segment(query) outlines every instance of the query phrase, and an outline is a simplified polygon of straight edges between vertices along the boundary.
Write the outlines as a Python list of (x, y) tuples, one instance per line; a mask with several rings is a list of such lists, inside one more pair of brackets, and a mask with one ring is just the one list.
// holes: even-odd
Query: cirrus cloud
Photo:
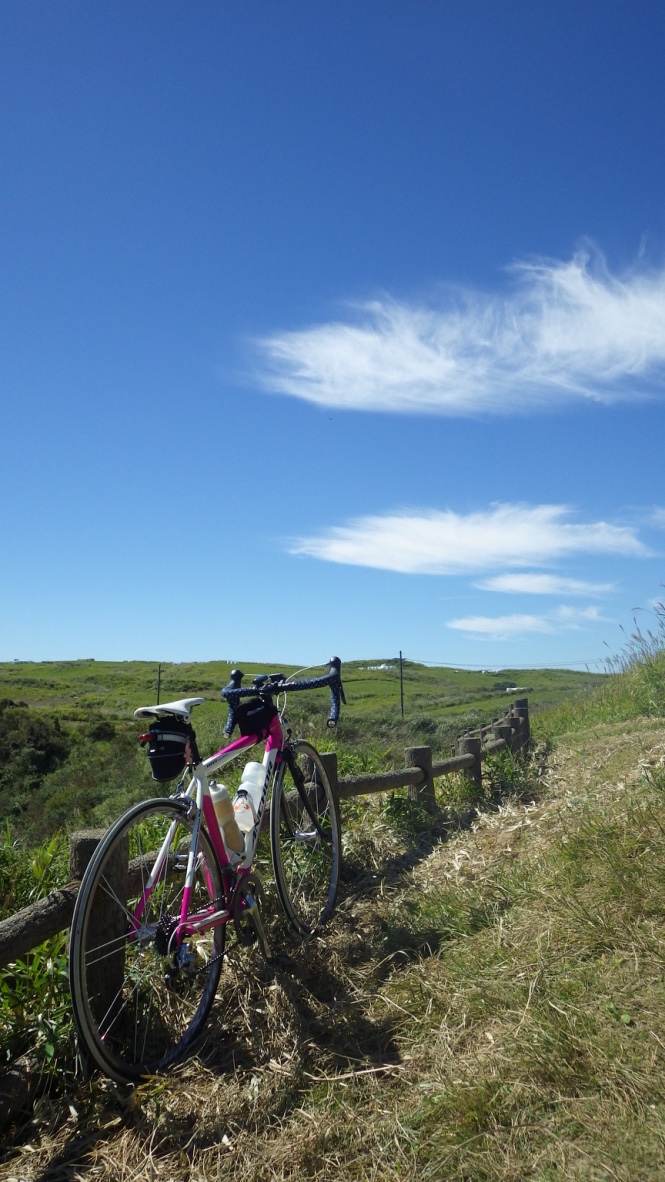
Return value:
[(550, 633), (554, 631), (553, 625), (546, 617), (519, 613), (495, 617), (476, 616), (467, 617), (449, 621), (447, 626), (453, 629), (471, 633), (475, 635), (483, 635), (496, 639), (502, 639), (526, 633)]
[(646, 556), (650, 553), (632, 528), (602, 521), (585, 524), (571, 521), (572, 509), (563, 505), (496, 504), (483, 511), (460, 515), (450, 510), (405, 511), (357, 518), (345, 525), (333, 527), (319, 534), (294, 540), (289, 545), (290, 553), (307, 555), (331, 562), (416, 574), (452, 575), (522, 566), (542, 566), (574, 553)]
[(448, 621), (449, 628), (496, 640), (509, 639), (528, 633), (552, 633), (563, 630), (578, 630), (586, 625), (604, 620), (596, 606), (580, 610), (563, 605), (553, 612), (542, 616), (516, 613), (497, 617), (473, 616)]
[(513, 265), (514, 286), (506, 294), (450, 292), (446, 307), (434, 308), (383, 298), (356, 307), (348, 318), (267, 336), (258, 342), (261, 361), (258, 377), (265, 388), (324, 406), (352, 410), (453, 415), (514, 412), (548, 405), (568, 397), (608, 402), (662, 392), (665, 373), (665, 270), (634, 270), (620, 276), (611, 275), (601, 255), (580, 251), (569, 261), (542, 259)]
[(518, 594), (593, 596), (610, 592), (615, 589), (614, 584), (608, 583), (596, 583), (544, 573), (535, 573), (515, 572), (517, 573), (504, 574), (481, 580), (475, 584), (479, 589)]

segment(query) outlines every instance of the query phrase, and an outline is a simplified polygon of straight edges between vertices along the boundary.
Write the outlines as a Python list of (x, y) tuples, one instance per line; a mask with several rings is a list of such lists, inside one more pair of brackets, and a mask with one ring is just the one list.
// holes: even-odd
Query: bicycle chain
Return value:
[(209, 971), (210, 967), (230, 954), (236, 947), (240, 946), (240, 941), (236, 938), (235, 942), (214, 957), (199, 969), (196, 969), (193, 975), (196, 976)]
[[(193, 975), (197, 976), (204, 972), (208, 972), (211, 967), (226, 956), (228, 956), (234, 949), (240, 945), (240, 942), (237, 938), (230, 946), (226, 946), (223, 950), (204, 965), (194, 971)], [(226, 897), (220, 897), (213, 899), (211, 904), (214, 908), (220, 905), (226, 906)]]

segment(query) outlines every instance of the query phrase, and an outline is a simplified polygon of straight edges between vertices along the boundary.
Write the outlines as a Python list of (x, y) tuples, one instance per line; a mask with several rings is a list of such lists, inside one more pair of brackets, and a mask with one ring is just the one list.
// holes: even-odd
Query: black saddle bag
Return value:
[(150, 731), (140, 737), (141, 746), (147, 746), (147, 755), (151, 765), (153, 779), (159, 782), (167, 782), (181, 776), (188, 762), (186, 755), (186, 746), (189, 739), (191, 759), (195, 764), (199, 762), (195, 733), (191, 725), (173, 714), (156, 719), (151, 725)]

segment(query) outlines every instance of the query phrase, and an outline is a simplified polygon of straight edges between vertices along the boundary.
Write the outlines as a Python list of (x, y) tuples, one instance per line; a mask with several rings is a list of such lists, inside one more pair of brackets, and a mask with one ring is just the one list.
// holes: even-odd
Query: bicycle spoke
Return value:
[[(70, 968), (75, 1015), (81, 1039), (89, 1053), (107, 1073), (120, 1080), (134, 1080), (153, 1073), (185, 1051), (199, 1032), (214, 1000), (224, 945), (224, 927), (213, 927), (191, 939), (177, 940), (185, 882), (180, 867), (193, 826), (181, 804), (160, 800), (136, 806), (108, 834), (93, 859), (80, 891), (72, 928)], [(205, 833), (201, 832), (190, 901), (190, 917), (209, 914), (216, 900), (225, 899), (218, 863)], [(161, 857), (161, 864), (150, 886), (151, 876)]]
[(338, 810), (321, 758), (311, 745), (303, 741), (292, 743), (283, 771), (277, 777), (271, 808), (271, 840), (276, 883), (284, 910), (295, 933), (304, 936), (329, 918), (334, 905), (339, 873), (340, 833)]

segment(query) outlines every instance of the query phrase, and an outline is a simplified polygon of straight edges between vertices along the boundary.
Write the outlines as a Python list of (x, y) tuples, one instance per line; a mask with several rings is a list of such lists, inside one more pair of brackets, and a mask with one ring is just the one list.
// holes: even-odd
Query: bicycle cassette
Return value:
[(154, 934), (154, 939), (156, 948), (159, 955), (166, 956), (172, 952), (171, 941), (179, 925), (179, 919), (169, 913), (165, 913), (156, 926)]

